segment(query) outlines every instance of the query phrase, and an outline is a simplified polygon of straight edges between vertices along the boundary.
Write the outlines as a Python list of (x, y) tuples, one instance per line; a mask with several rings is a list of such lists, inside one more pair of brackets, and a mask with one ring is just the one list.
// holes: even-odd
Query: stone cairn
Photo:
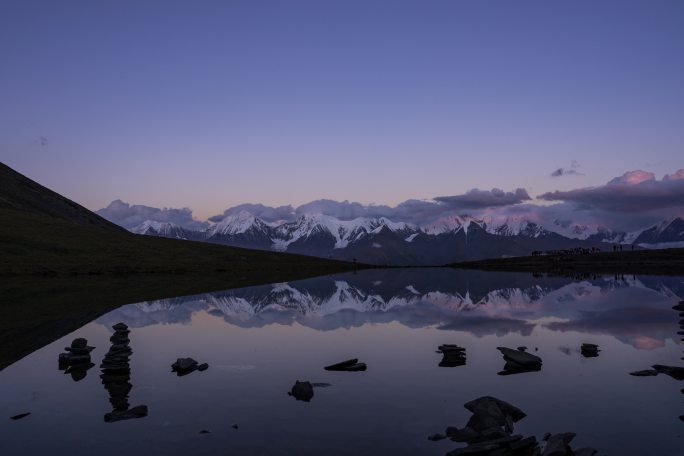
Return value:
[(598, 452), (592, 448), (571, 449), (570, 443), (575, 437), (575, 433), (546, 434), (540, 443), (534, 436), (524, 437), (519, 434), (514, 434), (514, 424), (527, 416), (522, 410), (502, 400), (489, 396), (484, 396), (466, 403), (464, 407), (473, 414), (462, 429), (450, 426), (446, 429), (445, 434), (433, 434), (427, 438), (434, 441), (450, 438), (452, 441), (466, 443), (466, 447), (458, 448), (448, 452), (447, 456), (473, 455), (484, 456), (593, 456)]
[(90, 353), (96, 347), (88, 346), (86, 338), (78, 338), (73, 340), (70, 347), (65, 347), (66, 352), (59, 355), (58, 361), (59, 369), (65, 371), (64, 374), (70, 374), (74, 381), (79, 381), (86, 377), (88, 370), (95, 365), (91, 361)]
[(583, 343), (581, 346), (581, 353), (583, 357), (589, 358), (594, 357), (598, 357), (599, 355), (600, 350), (598, 346), (599, 345), (588, 343)]
[(129, 361), (132, 351), (129, 345), (130, 341), (128, 336), (130, 332), (126, 324), (118, 323), (112, 327), (115, 332), (110, 338), (111, 346), (100, 365), (102, 372), (100, 377), (105, 388), (110, 396), (110, 402), (113, 408), (112, 412), (106, 413), (104, 417), (105, 422), (111, 422), (147, 416), (148, 412), (147, 406), (141, 405), (131, 408), (128, 399), (132, 386), (130, 382), (130, 366)]

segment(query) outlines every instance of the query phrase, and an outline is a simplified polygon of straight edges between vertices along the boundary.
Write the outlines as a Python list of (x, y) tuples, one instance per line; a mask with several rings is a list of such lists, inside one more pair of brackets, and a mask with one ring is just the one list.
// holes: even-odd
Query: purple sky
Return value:
[[(505, 195), (523, 187), (532, 198), (546, 193), (603, 185), (630, 170), (653, 171), (657, 180), (684, 167), (684, 3), (680, 1), (344, 1), (59, 1), (21, 1), (0, 3), (0, 159), (17, 170), (92, 209), (102, 208), (115, 199), (156, 207), (191, 207), (196, 217), (206, 219), (242, 202), (297, 206), (321, 198), (391, 205), (413, 198), (447, 197), (444, 201), (460, 201), (472, 189), (503, 189)], [(596, 199), (597, 194), (559, 194), (575, 205)], [(654, 204), (646, 195), (619, 206)], [(660, 183), (644, 192), (660, 191)]]

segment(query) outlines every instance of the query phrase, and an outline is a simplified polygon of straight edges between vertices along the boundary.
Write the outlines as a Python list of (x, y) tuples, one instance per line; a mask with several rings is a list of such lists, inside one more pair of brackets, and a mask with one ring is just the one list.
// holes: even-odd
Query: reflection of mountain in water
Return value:
[[(355, 327), (368, 323), (398, 322), (409, 327), (435, 326), (440, 329), (466, 331), (479, 336), (489, 334), (503, 335), (513, 332), (529, 336), (539, 318), (552, 316), (557, 318), (546, 326), (555, 330), (575, 330), (613, 334), (635, 346), (636, 337), (658, 338), (669, 337), (669, 331), (661, 335), (657, 329), (661, 324), (670, 325), (671, 313), (653, 304), (680, 297), (684, 288), (680, 277), (599, 277), (578, 282), (568, 278), (537, 277), (524, 273), (489, 273), (448, 269), (428, 269), (371, 270), (297, 281), (146, 302), (125, 306), (99, 319), (104, 324), (122, 320), (135, 327), (157, 324), (190, 322), (193, 312), (201, 310), (222, 318), (228, 323), (243, 327), (260, 327), (272, 324), (290, 325), (294, 323), (321, 330)], [(629, 335), (645, 328), (650, 334)], [(600, 302), (600, 312), (595, 311)]]

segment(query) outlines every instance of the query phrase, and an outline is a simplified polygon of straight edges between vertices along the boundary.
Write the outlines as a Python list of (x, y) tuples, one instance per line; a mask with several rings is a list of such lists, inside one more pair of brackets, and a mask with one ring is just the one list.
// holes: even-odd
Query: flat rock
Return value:
[(128, 330), (128, 326), (125, 324), (121, 322), (120, 322), (116, 324), (111, 327), (116, 331), (123, 331)]
[(105, 414), (104, 419), (105, 422), (112, 422), (140, 418), (144, 417), (148, 415), (148, 408), (144, 405), (139, 405), (141, 406), (136, 406), (127, 410), (115, 410), (109, 413)]
[(464, 352), (467, 350), (464, 348), (454, 344), (443, 344), (438, 347), (438, 351), (441, 352)]
[(505, 360), (512, 362), (521, 366), (529, 368), (533, 367), (537, 367), (542, 365), (542, 359), (535, 355), (526, 352), (505, 347), (496, 347), (503, 355)]
[(198, 371), (204, 371), (208, 369), (209, 367), (208, 363), (202, 363), (198, 365), (197, 368)]
[(27, 413), (23, 413), (15, 415), (11, 417), (9, 418), (13, 420), (18, 420), (24, 418), (32, 413), (28, 412), (25, 412)]
[(367, 370), (367, 364), (358, 362), (358, 359), (350, 359), (345, 361), (331, 365), (325, 367), (324, 369), (330, 371), (346, 371), (350, 372), (355, 371), (363, 371)]
[(358, 359), (354, 358), (356, 359), (351, 359), (324, 367), (325, 370), (332, 371), (346, 370), (349, 367), (357, 364), (358, 363)]
[(642, 377), (647, 376), (654, 376), (658, 375), (658, 371), (654, 370), (642, 370), (638, 371), (630, 372), (629, 375)]
[(541, 370), (541, 365), (523, 366), (519, 364), (513, 362), (507, 361), (504, 366), (503, 370), (497, 373), (497, 374), (502, 376), (509, 375), (519, 374), (533, 372), (537, 372)]
[(677, 380), (684, 380), (684, 368), (680, 367), (663, 365), (653, 365), (652, 368), (658, 372), (665, 374)]

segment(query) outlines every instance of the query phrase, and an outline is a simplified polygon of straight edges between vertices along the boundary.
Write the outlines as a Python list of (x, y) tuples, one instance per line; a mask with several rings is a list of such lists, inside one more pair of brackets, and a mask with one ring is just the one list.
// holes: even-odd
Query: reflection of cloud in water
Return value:
[(507, 318), (495, 318), (487, 316), (475, 316), (473, 317), (458, 318), (451, 322), (439, 326), (438, 329), (447, 330), (451, 330), (466, 331), (477, 336), (492, 334), (499, 336), (503, 336), (513, 332), (517, 332), (524, 336), (529, 336), (534, 328), (534, 324), (522, 320), (518, 320)]
[(529, 336), (536, 325), (556, 331), (579, 331), (597, 334), (609, 334), (638, 348), (655, 348), (663, 345), (665, 340), (674, 336), (670, 302), (680, 290), (681, 279), (675, 278), (600, 278), (578, 282), (562, 279), (533, 278), (529, 275), (508, 276), (496, 273), (469, 275), (465, 281), (457, 272), (454, 278), (449, 271), (419, 270), (411, 274), (386, 271), (381, 276), (378, 270), (350, 275), (341, 275), (154, 301), (124, 306), (100, 318), (98, 322), (107, 325), (122, 321), (134, 327), (162, 324), (190, 323), (195, 312), (204, 311), (233, 325), (246, 328), (258, 328), (270, 325), (300, 325), (322, 331), (359, 327), (366, 324), (397, 322), (410, 328), (435, 327), (442, 330), (465, 331), (477, 336), (493, 334), (500, 336), (511, 333)]
[(552, 330), (563, 331), (574, 331), (595, 334), (609, 334), (624, 342), (641, 349), (651, 349), (663, 346), (665, 340), (672, 337), (676, 327), (673, 323), (673, 310), (663, 308), (631, 307), (592, 311), (588, 310), (580, 311), (578, 316), (570, 321), (548, 323), (545, 326)]

